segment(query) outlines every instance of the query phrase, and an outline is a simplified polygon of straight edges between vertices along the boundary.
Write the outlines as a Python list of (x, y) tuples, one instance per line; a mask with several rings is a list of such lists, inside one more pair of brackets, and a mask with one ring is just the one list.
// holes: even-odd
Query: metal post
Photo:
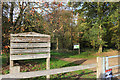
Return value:
[(108, 57), (106, 57), (106, 70), (110, 69), (109, 68)]

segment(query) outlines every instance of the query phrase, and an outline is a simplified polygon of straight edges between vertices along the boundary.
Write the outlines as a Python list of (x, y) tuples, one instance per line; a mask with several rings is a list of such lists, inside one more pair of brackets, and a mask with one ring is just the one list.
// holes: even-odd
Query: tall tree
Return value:
[[(91, 43), (93, 45), (97, 47), (98, 47), (98, 53), (101, 53), (102, 51), (102, 47), (105, 46), (106, 42), (104, 39), (105, 34), (106, 36), (107, 31), (106, 29), (108, 26), (110, 24), (107, 23), (110, 22), (110, 20), (108, 19), (113, 12), (116, 8), (116, 5), (111, 7), (110, 5), (114, 4), (113, 3), (105, 2), (91, 2), (87, 3), (89, 2), (86, 2), (82, 3), (75, 3), (73, 4), (77, 6), (74, 7), (82, 7), (76, 10), (75, 9), (75, 14), (76, 12), (81, 13), (83, 12), (85, 14), (83, 15), (86, 19), (87, 24), (88, 22), (88, 27), (86, 35)], [(107, 24), (109, 24), (107, 26), (106, 23)]]

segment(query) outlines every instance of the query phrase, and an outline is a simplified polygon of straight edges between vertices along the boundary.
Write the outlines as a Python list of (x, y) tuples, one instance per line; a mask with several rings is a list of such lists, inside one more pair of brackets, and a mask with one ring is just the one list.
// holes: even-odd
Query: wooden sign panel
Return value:
[[(49, 35), (41, 34), (33, 32), (28, 32), (26, 33), (21, 33), (15, 34), (11, 34), (10, 43), (10, 54), (12, 55), (17, 54), (21, 54), (30, 53), (26, 55), (30, 56), (28, 55), (32, 56), (31, 53), (50, 53), (50, 36)], [(12, 58), (11, 56), (11, 60), (14, 60)], [(39, 56), (43, 56), (41, 55), (36, 55)], [(15, 58), (15, 55), (14, 58), (16, 59), (18, 58)]]

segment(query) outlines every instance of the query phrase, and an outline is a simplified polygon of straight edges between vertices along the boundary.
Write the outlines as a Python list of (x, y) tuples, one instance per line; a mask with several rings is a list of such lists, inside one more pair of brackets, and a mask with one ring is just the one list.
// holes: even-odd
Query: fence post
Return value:
[(103, 57), (97, 57), (97, 80), (104, 80), (105, 78), (105, 58)]
[[(50, 52), (49, 54), (48, 52), (49, 56), (46, 60), (46, 70), (50, 70)], [(46, 80), (50, 80), (50, 75), (46, 75)]]

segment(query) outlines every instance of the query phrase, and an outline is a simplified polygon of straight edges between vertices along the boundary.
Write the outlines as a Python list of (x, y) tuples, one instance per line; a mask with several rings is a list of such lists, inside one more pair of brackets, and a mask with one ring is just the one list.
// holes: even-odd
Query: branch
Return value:
[(13, 24), (13, 13), (14, 7), (13, 3), (11, 3), (10, 14), (10, 20), (12, 26)]
[[(19, 5), (20, 11), (19, 16), (18, 16), (14, 25), (14, 28), (16, 26), (20, 18), (22, 18), (22, 14), (24, 10), (25, 10), (28, 5), (26, 4), (25, 8), (23, 5), (25, 3), (22, 3), (22, 8), (19, 1)], [(23, 7), (24, 7), (24, 8), (23, 9)]]

